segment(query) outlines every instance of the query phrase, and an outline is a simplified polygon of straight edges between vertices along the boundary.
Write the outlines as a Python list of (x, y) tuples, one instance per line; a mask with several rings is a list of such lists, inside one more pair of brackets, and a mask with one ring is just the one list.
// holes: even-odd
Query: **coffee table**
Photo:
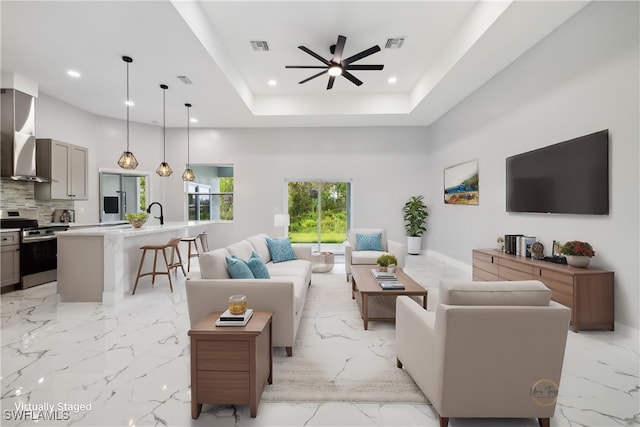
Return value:
[(426, 309), (428, 291), (405, 273), (403, 269), (396, 269), (396, 275), (398, 280), (404, 285), (405, 289), (401, 290), (383, 290), (371, 273), (371, 269), (377, 267), (374, 265), (353, 265), (351, 278), (352, 286), (352, 299), (357, 299), (364, 324), (364, 329), (368, 331), (368, 321), (395, 321), (395, 310), (390, 310), (386, 313), (374, 313), (372, 318), (370, 311), (370, 299), (375, 298), (385, 300), (393, 297), (393, 301), (387, 301), (390, 306), (395, 306), (395, 299), (400, 295), (406, 295), (412, 297), (422, 297), (422, 306)]

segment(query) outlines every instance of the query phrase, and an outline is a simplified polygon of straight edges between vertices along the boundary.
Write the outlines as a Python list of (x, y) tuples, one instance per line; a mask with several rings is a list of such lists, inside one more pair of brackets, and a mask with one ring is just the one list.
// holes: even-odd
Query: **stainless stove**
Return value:
[(40, 227), (37, 220), (37, 211), (33, 209), (19, 209), (14, 210), (0, 210), (0, 229), (20, 229), (20, 282), (23, 289), (57, 280), (57, 237), (56, 233), (66, 230), (68, 226), (46, 226)]

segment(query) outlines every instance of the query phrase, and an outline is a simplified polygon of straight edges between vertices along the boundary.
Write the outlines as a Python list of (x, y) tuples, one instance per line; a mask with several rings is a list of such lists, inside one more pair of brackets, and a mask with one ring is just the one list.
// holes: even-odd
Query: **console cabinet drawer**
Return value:
[(204, 371), (198, 370), (197, 394), (199, 401), (221, 404), (233, 404), (248, 405), (250, 402), (250, 372)]

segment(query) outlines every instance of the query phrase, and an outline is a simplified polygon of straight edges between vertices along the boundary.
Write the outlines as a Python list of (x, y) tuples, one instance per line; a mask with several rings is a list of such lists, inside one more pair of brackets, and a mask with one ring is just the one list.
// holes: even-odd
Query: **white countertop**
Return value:
[(85, 227), (81, 228), (77, 227), (70, 228), (64, 232), (58, 233), (58, 237), (97, 236), (121, 236), (126, 237), (171, 231), (180, 230), (187, 228), (218, 223), (214, 221), (189, 221), (187, 222), (167, 222), (163, 225), (145, 225), (137, 229), (129, 224), (107, 226)]
[(22, 230), (19, 228), (12, 228), (8, 229), (4, 228), (6, 229), (0, 229), (0, 232), (4, 233), (7, 232), (19, 232)]

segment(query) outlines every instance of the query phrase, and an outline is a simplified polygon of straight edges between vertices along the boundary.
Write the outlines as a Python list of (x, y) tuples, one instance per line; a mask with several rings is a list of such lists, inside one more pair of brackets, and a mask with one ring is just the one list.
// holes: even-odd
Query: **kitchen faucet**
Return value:
[(164, 225), (163, 206), (158, 202), (152, 202), (148, 207), (146, 211), (147, 213), (151, 213), (151, 207), (154, 205), (158, 205), (160, 208), (160, 216), (154, 218), (158, 218), (160, 221), (160, 225)]

